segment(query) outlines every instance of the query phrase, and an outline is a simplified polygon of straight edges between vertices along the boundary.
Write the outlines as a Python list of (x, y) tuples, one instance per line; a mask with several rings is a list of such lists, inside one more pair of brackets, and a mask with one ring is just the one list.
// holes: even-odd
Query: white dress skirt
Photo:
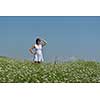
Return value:
[(43, 49), (41, 44), (39, 45), (35, 44), (35, 50), (34, 59), (33, 60), (37, 62), (40, 61), (38, 62), (43, 62), (44, 61), (43, 56), (43, 54), (42, 49)]

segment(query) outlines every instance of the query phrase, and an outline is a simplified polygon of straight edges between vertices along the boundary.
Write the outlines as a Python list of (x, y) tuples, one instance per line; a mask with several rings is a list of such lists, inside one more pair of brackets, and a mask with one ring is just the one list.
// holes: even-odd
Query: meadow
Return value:
[(0, 83), (99, 83), (100, 81), (100, 62), (88, 61), (76, 60), (78, 61), (72, 61), (60, 63), (50, 63), (34, 64), (30, 61), (22, 61), (10, 58), (4, 57), (0, 57)]

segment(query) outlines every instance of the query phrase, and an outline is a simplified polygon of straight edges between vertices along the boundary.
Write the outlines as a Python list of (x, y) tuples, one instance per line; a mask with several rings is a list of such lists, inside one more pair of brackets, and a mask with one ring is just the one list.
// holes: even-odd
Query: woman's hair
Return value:
[(41, 42), (41, 39), (39, 38), (36, 39), (36, 44), (38, 44), (38, 42)]

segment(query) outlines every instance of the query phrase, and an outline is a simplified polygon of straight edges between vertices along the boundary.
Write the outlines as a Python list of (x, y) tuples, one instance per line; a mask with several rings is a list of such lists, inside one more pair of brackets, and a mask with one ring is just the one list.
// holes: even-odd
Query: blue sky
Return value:
[(48, 60), (55, 59), (53, 58), (57, 57), (61, 59), (66, 59), (70, 57), (74, 57), (82, 59), (95, 60), (99, 60), (100, 62), (100, 45), (99, 47), (100, 39), (100, 17), (0, 17), (0, 55), (3, 56), (7, 56), (20, 59), (31, 59), (32, 56), (28, 53), (28, 49), (35, 43), (35, 39), (38, 35), (39, 36), (47, 40), (48, 44), (44, 49), (44, 51), (45, 59)]

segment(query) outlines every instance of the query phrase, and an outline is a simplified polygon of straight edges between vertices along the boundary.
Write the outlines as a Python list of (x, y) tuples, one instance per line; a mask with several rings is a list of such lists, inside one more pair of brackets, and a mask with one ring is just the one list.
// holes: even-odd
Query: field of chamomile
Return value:
[(6, 57), (0, 57), (0, 83), (99, 83), (100, 81), (100, 64), (99, 62), (87, 61), (78, 60), (76, 61), (72, 61), (60, 63), (50, 63), (34, 64), (30, 61), (21, 61), (14, 59)]

